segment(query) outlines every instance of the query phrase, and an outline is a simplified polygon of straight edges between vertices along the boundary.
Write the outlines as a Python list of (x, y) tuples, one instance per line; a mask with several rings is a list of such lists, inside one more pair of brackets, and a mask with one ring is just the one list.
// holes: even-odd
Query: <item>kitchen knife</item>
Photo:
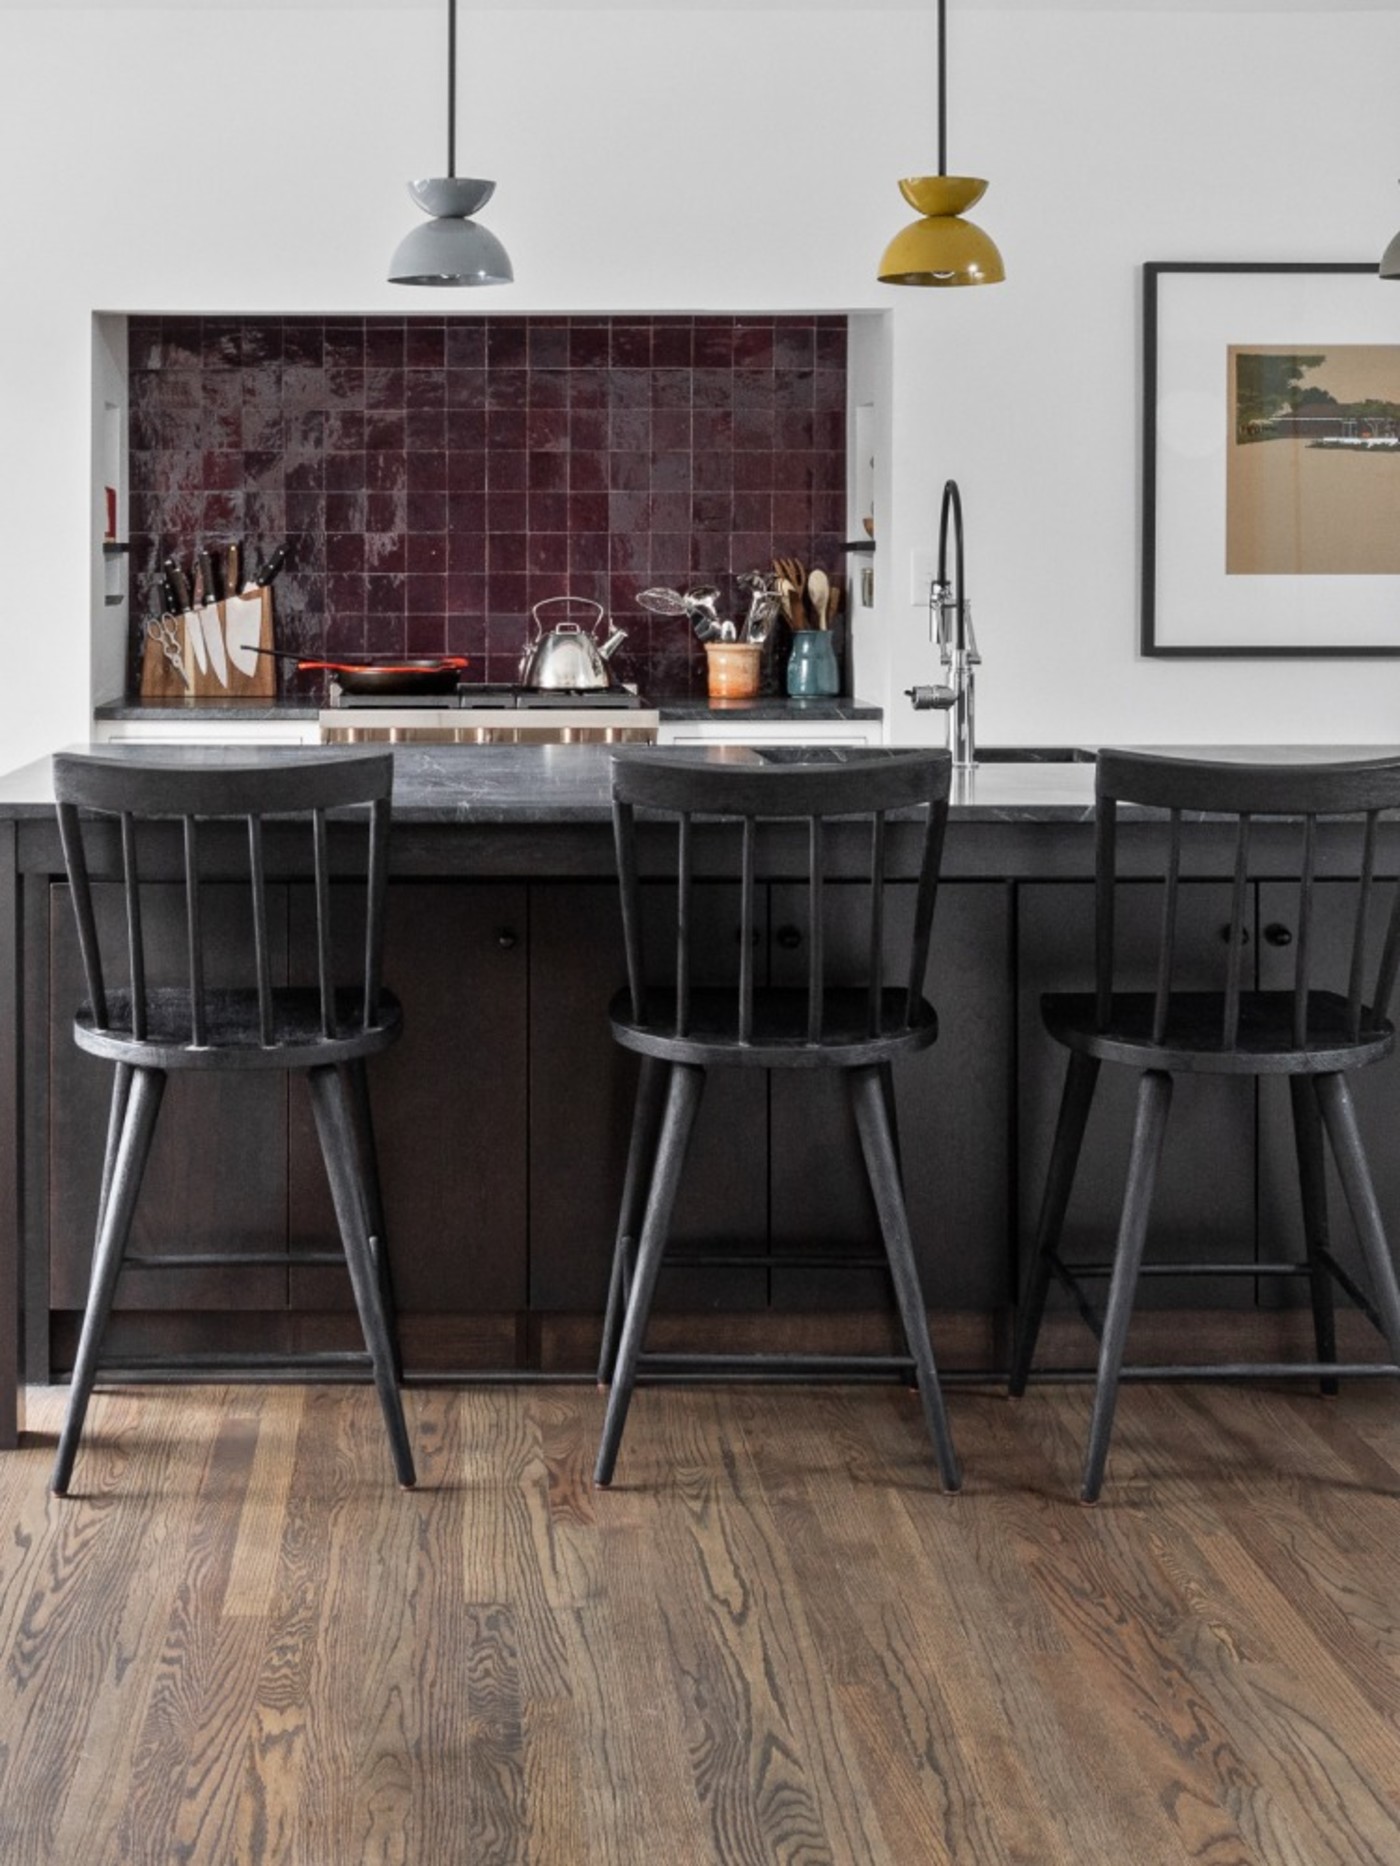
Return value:
[(192, 597), (188, 581), (174, 556), (164, 560), (163, 569), (172, 591), (176, 613), (183, 613), (192, 607)]
[(205, 603), (216, 603), (219, 599), (219, 589), (218, 574), (215, 560), (211, 552), (205, 549), (198, 554), (198, 573), (202, 577)]
[(287, 548), (285, 544), (278, 546), (267, 561), (260, 566), (255, 581), (259, 587), (269, 587), (286, 563)]
[(197, 623), (201, 630), (212, 671), (220, 686), (228, 687), (228, 666), (226, 658), (221, 615), (217, 605), (211, 602), (196, 610)]
[(263, 606), (261, 597), (255, 593), (249, 596), (230, 595), (225, 598), (225, 643), (229, 662), (237, 673), (250, 677), (257, 673)]

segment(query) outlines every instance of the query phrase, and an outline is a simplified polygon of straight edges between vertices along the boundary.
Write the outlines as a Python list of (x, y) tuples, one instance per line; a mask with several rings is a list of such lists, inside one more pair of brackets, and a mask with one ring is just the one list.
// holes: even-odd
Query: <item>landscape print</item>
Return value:
[(1229, 346), (1228, 357), (1231, 434), (1227, 450), (1226, 571), (1228, 575), (1400, 575), (1400, 345), (1319, 344), (1310, 346)]

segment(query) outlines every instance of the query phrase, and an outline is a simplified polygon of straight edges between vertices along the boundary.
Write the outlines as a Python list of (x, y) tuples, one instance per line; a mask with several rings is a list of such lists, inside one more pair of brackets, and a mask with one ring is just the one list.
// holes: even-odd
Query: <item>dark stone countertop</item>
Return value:
[[(396, 763), (394, 818), (405, 823), (516, 826), (605, 822), (610, 816), (608, 746), (557, 745), (398, 746), (391, 749)], [(1032, 758), (1026, 761), (994, 761), (955, 777), (951, 815), (954, 823), (1082, 823), (1093, 819), (1095, 766), (1089, 760)], [(94, 754), (117, 761), (247, 765), (332, 756), (363, 756), (363, 748), (111, 745), (93, 746)], [(46, 816), (53, 808), (50, 761), (45, 757), (0, 778), (0, 819)], [(1221, 758), (1335, 761), (1400, 755), (1400, 747), (1177, 747), (1148, 749)], [(723, 761), (807, 758), (825, 761), (881, 756), (879, 749), (764, 747), (688, 748), (682, 755)]]
[[(601, 745), (479, 746), (393, 746), (396, 769), (394, 817), (406, 823), (525, 825), (604, 822), (610, 819), (609, 747)], [(994, 764), (955, 780), (953, 815), (960, 819), (1082, 821), (1093, 813), (1093, 768), (1092, 764)], [(365, 747), (307, 748), (114, 744), (91, 747), (94, 754), (117, 761), (247, 766), (326, 756), (364, 756)], [(45, 757), (0, 778), (0, 819), (46, 815), (52, 809), (51, 762)], [(873, 755), (864, 748), (778, 748), (775, 755), (846, 759)], [(763, 759), (766, 748), (689, 748), (685, 754), (701, 759)]]
[[(306, 695), (268, 700), (192, 700), (178, 697), (160, 700), (125, 699), (108, 701), (94, 708), (94, 717), (102, 721), (163, 720), (178, 719), (204, 723), (223, 719), (231, 724), (253, 724), (281, 720), (312, 720), (324, 707), (323, 700)], [(779, 695), (749, 700), (714, 702), (704, 699), (650, 699), (664, 721), (734, 718), (742, 721), (877, 720), (884, 716), (881, 706), (847, 698), (791, 699)], [(443, 705), (449, 704), (449, 696), (443, 696)]]

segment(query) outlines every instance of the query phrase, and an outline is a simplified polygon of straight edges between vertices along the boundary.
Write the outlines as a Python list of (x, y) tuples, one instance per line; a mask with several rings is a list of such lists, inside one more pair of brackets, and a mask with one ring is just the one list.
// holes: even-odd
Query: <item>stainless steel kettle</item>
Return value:
[[(595, 635), (605, 615), (602, 606), (592, 600), (565, 596), (542, 600), (532, 608), (536, 634), (527, 640), (519, 665), (518, 684), (531, 689), (548, 691), (589, 690), (605, 689), (613, 684), (608, 662), (626, 637), (626, 631), (616, 627), (600, 642)], [(547, 631), (541, 612), (557, 604), (585, 607), (594, 613), (587, 629), (576, 622), (560, 621)]]

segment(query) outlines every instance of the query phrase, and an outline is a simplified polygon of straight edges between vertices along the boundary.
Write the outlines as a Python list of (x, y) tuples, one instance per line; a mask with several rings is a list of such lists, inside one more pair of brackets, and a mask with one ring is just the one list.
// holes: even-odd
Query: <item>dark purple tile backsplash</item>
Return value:
[(487, 317), (234, 320), (135, 317), (130, 322), (130, 521), (133, 616), (150, 614), (160, 559), (244, 538), (252, 555), (288, 540), (288, 566), (276, 585), (278, 645), (308, 655), (466, 653), (474, 679), (512, 679), (533, 603), (565, 593), (595, 599), (630, 635), (614, 666), (653, 695), (704, 692), (704, 655), (684, 622), (649, 616), (634, 600), (647, 585), (715, 581), (742, 615), (734, 575), (785, 554), (840, 570), (845, 521), (846, 325), (844, 317)]

